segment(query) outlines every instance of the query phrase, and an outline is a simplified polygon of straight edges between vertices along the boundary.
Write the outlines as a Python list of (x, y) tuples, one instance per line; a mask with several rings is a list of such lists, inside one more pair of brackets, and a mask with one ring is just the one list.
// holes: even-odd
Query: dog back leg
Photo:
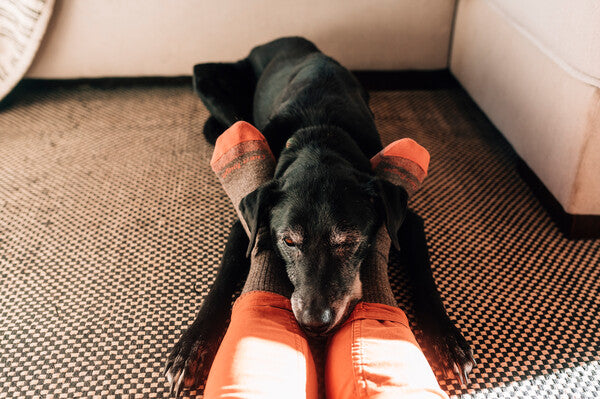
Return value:
[(203, 129), (203, 134), (205, 138), (210, 144), (215, 145), (217, 139), (227, 128), (225, 125), (218, 121), (215, 117), (211, 115), (205, 122)]
[(253, 48), (248, 57), (253, 69), (257, 80), (268, 65), (275, 57), (295, 58), (305, 56), (312, 53), (321, 51), (312, 43), (308, 40), (301, 37), (283, 37)]
[[(256, 85), (256, 78), (253, 70), (248, 60), (244, 59), (235, 63), (208, 63), (195, 65), (193, 79), (195, 91), (220, 127), (227, 128), (239, 120), (244, 120), (252, 123), (252, 108), (254, 92)], [(208, 137), (208, 141), (215, 141)]]
[(195, 91), (209, 111), (211, 116), (204, 126), (204, 136), (213, 145), (219, 134), (239, 120), (244, 120), (253, 124), (253, 100), (257, 83), (264, 70), (275, 57), (294, 58), (320, 51), (313, 43), (300, 37), (284, 37), (256, 47), (251, 51), (247, 58), (234, 63), (206, 63), (194, 65), (193, 82)]

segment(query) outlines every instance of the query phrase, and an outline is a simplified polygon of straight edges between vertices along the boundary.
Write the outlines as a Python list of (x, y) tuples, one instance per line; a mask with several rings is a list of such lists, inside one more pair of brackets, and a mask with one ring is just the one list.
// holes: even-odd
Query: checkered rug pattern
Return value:
[[(204, 142), (201, 131), (208, 113), (186, 84), (135, 84), (108, 88), (92, 86), (34, 88), (18, 94), (10, 107), (0, 111), (0, 398), (60, 398), (83, 397), (116, 398), (161, 398), (170, 396), (162, 371), (166, 353), (193, 319), (215, 275), (228, 231), (237, 216), (209, 166), (212, 148)], [(465, 387), (435, 371), (441, 386), (454, 398), (600, 398), (600, 240), (566, 241), (517, 174), (515, 153), (460, 88), (428, 91), (372, 92), (372, 106), (384, 144), (400, 137), (413, 137), (431, 152), (430, 174), (411, 204), (425, 220), (435, 278), (449, 314), (472, 345), (478, 363)], [(422, 337), (411, 311), (411, 293), (401, 261), (392, 259), (390, 277), (399, 301), (408, 313), (418, 338)], [(201, 392), (184, 392), (189, 397), (201, 397)]]

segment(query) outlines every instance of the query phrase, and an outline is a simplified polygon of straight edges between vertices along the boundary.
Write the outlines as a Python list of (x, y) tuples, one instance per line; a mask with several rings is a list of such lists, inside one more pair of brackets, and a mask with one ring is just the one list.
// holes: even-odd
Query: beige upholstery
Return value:
[[(531, 4), (529, 9), (522, 2), (520, 8), (514, 5), (501, 11), (492, 0), (460, 0), (457, 11), (450, 67), (453, 73), (473, 98), (562, 205), (566, 212), (574, 214), (600, 214), (600, 89), (592, 84), (594, 68), (583, 70), (589, 60), (599, 55), (586, 53), (566, 59), (558, 58), (563, 54), (573, 54), (574, 45), (568, 39), (573, 32), (573, 42), (581, 32), (597, 29), (597, 18), (580, 18), (579, 25), (591, 25), (586, 28), (582, 26), (572, 32), (565, 28), (560, 33), (560, 40), (551, 38), (535, 40), (536, 27), (540, 26), (539, 18), (545, 18), (544, 12), (538, 12), (540, 4)], [(505, 12), (519, 9), (519, 23), (532, 22), (532, 31), (526, 31), (526, 26), (519, 25)], [(582, 6), (589, 6), (588, 13), (578, 10), (577, 15), (597, 15), (598, 8), (591, 2), (577, 1)], [(586, 48), (593, 43), (600, 46), (600, 36), (590, 37), (585, 34)], [(540, 48), (545, 39), (555, 47)], [(550, 1), (557, 9), (560, 1)]]
[(39, 78), (63, 78), (117, 76), (165, 76), (190, 75), (193, 64), (201, 62), (235, 60), (245, 57), (253, 46), (286, 35), (302, 35), (315, 42), (321, 49), (352, 69), (438, 69), (446, 67), (454, 5), (454, 0), (327, 0), (280, 0), (226, 0), (220, 1), (190, 0), (129, 0), (125, 1), (85, 0), (57, 0), (54, 16), (41, 49), (27, 76)]
[(567, 1), (553, 0), (488, 0), (489, 4), (502, 14), (504, 20), (509, 23), (547, 56), (570, 73), (576, 75), (578, 79), (600, 87), (600, 2), (596, 0), (571, 0)]
[(219, 2), (196, 0), (129, 0), (125, 1), (77, 0), (57, 0), (52, 21), (39, 53), (27, 76), (39, 78), (68, 78), (118, 76), (165, 76), (190, 75), (193, 64), (201, 62), (237, 60), (245, 56), (254, 45), (285, 35), (302, 35), (312, 40), (323, 50), (351, 69), (364, 70), (450, 69), (473, 98), (562, 205), (565, 211), (574, 214), (600, 214), (600, 2), (596, 0), (574, 0), (567, 3), (560, 0), (459, 0), (457, 10), (455, 0), (343, 0), (321, 1), (226, 0)]

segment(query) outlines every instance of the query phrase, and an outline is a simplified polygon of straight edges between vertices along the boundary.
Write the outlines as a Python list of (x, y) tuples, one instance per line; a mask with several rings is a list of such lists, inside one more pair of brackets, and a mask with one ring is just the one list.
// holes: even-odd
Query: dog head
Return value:
[(357, 168), (337, 153), (316, 145), (307, 145), (297, 149), (291, 149), (282, 153), (278, 165), (275, 178), (248, 195), (240, 202), (240, 210), (249, 227), (251, 234), (249, 251), (254, 247), (259, 228), (268, 226), (270, 246), (276, 250), (285, 263), (287, 274), (294, 288), (291, 299), (293, 312), (300, 325), (308, 332), (314, 334), (326, 334), (342, 322), (362, 295), (360, 276), (360, 266), (367, 256), (379, 227), (385, 222), (393, 243), (397, 246), (397, 232), (405, 216), (408, 196), (405, 189), (376, 177), (366, 168)]

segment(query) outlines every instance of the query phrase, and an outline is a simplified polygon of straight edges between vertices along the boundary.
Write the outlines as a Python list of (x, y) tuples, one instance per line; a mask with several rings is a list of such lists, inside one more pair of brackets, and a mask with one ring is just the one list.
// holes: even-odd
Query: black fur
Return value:
[[(194, 87), (211, 114), (204, 127), (205, 138), (213, 143), (221, 132), (238, 120), (250, 121), (263, 133), (278, 160), (274, 178), (243, 199), (240, 208), (251, 230), (250, 241), (232, 233), (229, 243), (231, 256), (227, 253), (222, 268), (228, 268), (227, 262), (241, 262), (242, 246), (249, 252), (255, 244), (256, 233), (263, 225), (271, 233), (262, 238), (258, 246), (275, 250), (285, 262), (289, 277), (294, 287), (292, 303), (295, 316), (302, 327), (311, 333), (326, 333), (336, 328), (351, 309), (355, 300), (354, 283), (364, 259), (379, 227), (385, 222), (395, 248), (403, 247), (403, 255), (411, 259), (413, 282), (419, 295), (417, 308), (444, 367), (461, 375), (472, 367), (472, 357), (469, 346), (447, 316), (431, 275), (424, 232), (420, 218), (407, 208), (407, 195), (404, 189), (374, 177), (369, 159), (383, 148), (368, 103), (368, 95), (351, 73), (334, 60), (321, 53), (314, 44), (301, 37), (279, 39), (253, 49), (247, 58), (236, 63), (201, 64), (194, 67)], [(216, 329), (208, 315), (230, 314), (229, 301), (223, 300), (224, 284), (235, 285), (233, 279), (217, 278), (196, 320), (170, 354), (166, 372), (177, 392), (182, 386), (194, 386), (180, 377), (191, 370), (189, 364), (198, 365), (197, 351), (187, 349), (186, 344), (206, 346), (208, 332), (193, 326), (208, 325)], [(207, 370), (212, 360), (208, 357), (199, 363)], [(346, 241), (332, 242), (336, 232)], [(333, 303), (346, 303), (337, 309)], [(243, 280), (243, 272), (235, 276)]]

